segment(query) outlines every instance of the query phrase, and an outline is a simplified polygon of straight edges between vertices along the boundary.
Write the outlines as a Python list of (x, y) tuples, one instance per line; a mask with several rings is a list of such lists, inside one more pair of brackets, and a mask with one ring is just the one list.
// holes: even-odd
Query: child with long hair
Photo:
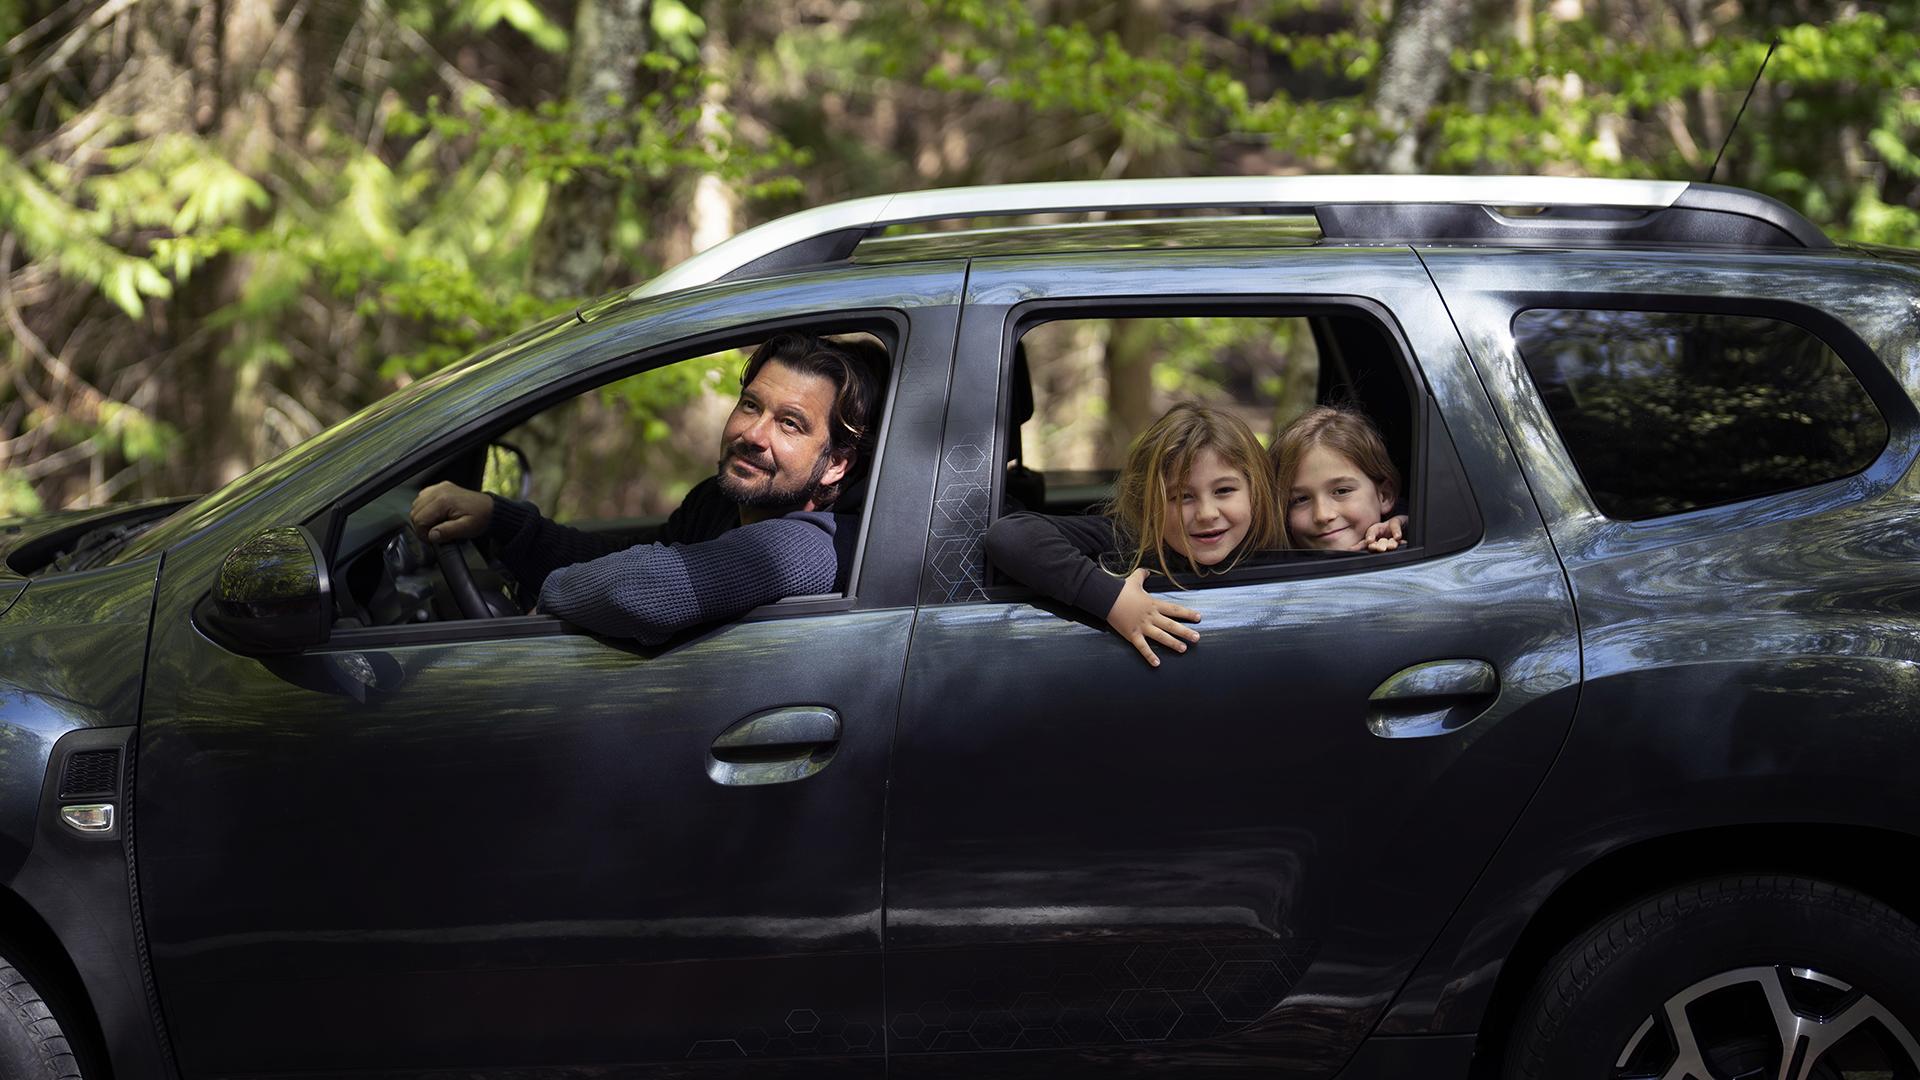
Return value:
[[(987, 551), (994, 564), (1016, 581), (1101, 619), (1135, 647), (1151, 666), (1159, 665), (1153, 642), (1181, 652), (1200, 635), (1189, 623), (1200, 620), (1198, 612), (1147, 593), (1143, 584), (1151, 569), (1163, 574), (1223, 572), (1254, 551), (1286, 545), (1262, 448), (1250, 428), (1230, 413), (1186, 402), (1171, 408), (1132, 442), (1112, 500), (1099, 515), (1065, 517), (1019, 512), (996, 521), (986, 534)], [(1108, 572), (1095, 558), (1104, 555), (1118, 562), (1118, 573)]]
[(1337, 406), (1317, 406), (1298, 417), (1283, 430), (1270, 449), (1275, 489), (1283, 508), (1284, 525), (1290, 546), (1322, 550), (1387, 551), (1401, 545), (1403, 517), (1390, 514), (1401, 489), (1400, 476), (1375, 425), (1361, 411)]

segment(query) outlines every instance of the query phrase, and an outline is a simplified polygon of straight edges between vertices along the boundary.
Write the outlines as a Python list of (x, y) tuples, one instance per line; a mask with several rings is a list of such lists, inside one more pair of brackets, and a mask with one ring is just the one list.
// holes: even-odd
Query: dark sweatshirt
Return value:
[(1103, 569), (1100, 557), (1117, 555), (1118, 531), (1113, 520), (1105, 515), (1056, 516), (1030, 512), (1005, 515), (990, 526), (985, 537), (986, 552), (993, 564), (1012, 579), (1062, 603), (1068, 604), (1099, 618), (1105, 618), (1121, 594), (1126, 580)]
[(738, 507), (721, 493), (711, 478), (697, 486), (662, 528), (660, 542), (623, 547), (617, 540), (560, 525), (542, 517), (531, 504), (496, 498), (489, 529), (501, 558), (523, 587), (538, 594), (541, 609), (594, 632), (655, 644), (688, 627), (733, 617), (784, 597), (831, 592), (844, 587), (843, 567), (850, 567), (858, 518), (824, 511), (798, 512), (750, 525), (739, 525)]

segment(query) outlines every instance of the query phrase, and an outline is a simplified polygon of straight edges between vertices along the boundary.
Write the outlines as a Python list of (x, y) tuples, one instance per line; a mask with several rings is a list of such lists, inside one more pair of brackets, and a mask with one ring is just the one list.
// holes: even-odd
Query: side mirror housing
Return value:
[(263, 530), (233, 549), (222, 563), (203, 615), (211, 630), (242, 651), (250, 653), (288, 652), (325, 643), (330, 634), (334, 617), (329, 575), (319, 544), (304, 526), (283, 526)]

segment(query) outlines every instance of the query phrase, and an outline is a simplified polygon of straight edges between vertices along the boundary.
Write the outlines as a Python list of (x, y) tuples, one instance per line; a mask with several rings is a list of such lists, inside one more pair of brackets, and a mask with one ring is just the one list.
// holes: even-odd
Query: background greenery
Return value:
[[(1840, 237), (1920, 247), (1920, 0), (1875, 5), (1756, 0), (824, 0), (0, 0), (0, 302), (7, 374), (0, 382), (0, 515), (208, 489), (477, 344), (651, 274), (738, 229), (811, 203), (903, 188), (1067, 178), (1326, 171), (1529, 172), (1703, 178), (1771, 40), (1780, 44), (1716, 178), (1783, 198)], [(1102, 420), (1123, 433), (1180, 381), (1221, 378), (1208, 334), (1178, 327), (1141, 342), (1119, 332), (1076, 352), (1104, 388)], [(608, 455), (658, 444), (660, 460), (706, 461), (712, 432), (678, 422), (728, 382), (695, 373), (602, 396)], [(1155, 375), (1138, 358), (1149, 347), (1174, 358), (1175, 375)]]

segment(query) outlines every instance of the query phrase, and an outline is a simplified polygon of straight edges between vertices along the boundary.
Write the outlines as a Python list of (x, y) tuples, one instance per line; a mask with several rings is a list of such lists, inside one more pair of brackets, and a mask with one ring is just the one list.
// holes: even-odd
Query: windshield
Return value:
[(496, 357), (538, 338), (576, 319), (575, 313), (565, 314), (498, 342), (427, 377), (414, 382), (310, 438), (286, 450), (219, 489), (184, 507), (122, 548), (111, 562), (120, 563), (169, 547), (216, 518), (325, 454), (330, 448), (412, 405), (427, 394)]

